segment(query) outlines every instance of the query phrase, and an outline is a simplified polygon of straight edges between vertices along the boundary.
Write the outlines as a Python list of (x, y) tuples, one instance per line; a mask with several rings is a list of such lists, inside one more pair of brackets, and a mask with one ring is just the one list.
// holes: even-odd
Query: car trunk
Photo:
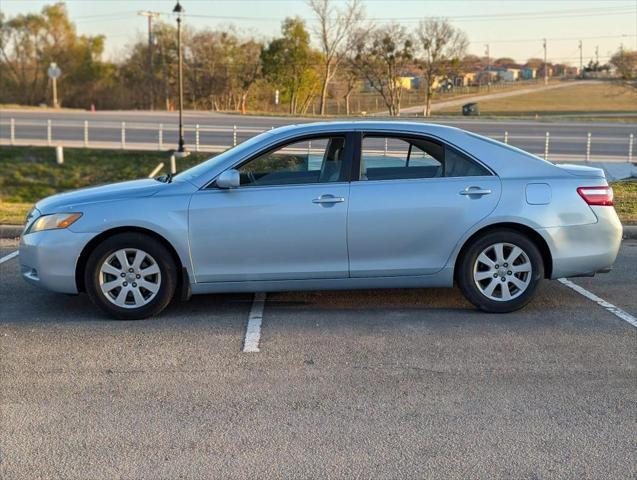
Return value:
[(606, 179), (605, 174), (603, 169), (581, 165), (564, 164), (560, 164), (555, 166), (575, 177), (583, 178), (587, 178)]

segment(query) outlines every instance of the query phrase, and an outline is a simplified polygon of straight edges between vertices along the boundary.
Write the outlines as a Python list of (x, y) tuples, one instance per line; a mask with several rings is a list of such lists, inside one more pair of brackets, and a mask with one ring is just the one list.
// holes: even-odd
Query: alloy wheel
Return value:
[(161, 274), (159, 266), (153, 257), (143, 250), (132, 248), (116, 250), (101, 265), (99, 273), (99, 283), (103, 296), (118, 307), (130, 309), (142, 307), (152, 301), (159, 291), (161, 284)]
[(502, 242), (490, 245), (479, 254), (474, 264), (473, 273), (473, 280), (482, 294), (491, 300), (504, 302), (512, 300), (523, 294), (531, 283), (532, 267), (529, 257), (525, 251), (517, 245)]

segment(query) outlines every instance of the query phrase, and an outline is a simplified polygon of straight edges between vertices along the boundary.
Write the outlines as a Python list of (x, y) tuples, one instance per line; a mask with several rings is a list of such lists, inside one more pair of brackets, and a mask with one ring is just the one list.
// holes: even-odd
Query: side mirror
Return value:
[(240, 176), (239, 172), (235, 169), (230, 169), (223, 172), (217, 177), (216, 184), (217, 188), (226, 189), (237, 188), (240, 184)]

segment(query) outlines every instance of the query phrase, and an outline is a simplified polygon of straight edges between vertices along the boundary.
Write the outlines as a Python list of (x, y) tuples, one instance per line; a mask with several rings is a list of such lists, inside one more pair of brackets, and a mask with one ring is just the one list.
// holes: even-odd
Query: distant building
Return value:
[(531, 80), (537, 78), (537, 71), (535, 68), (531, 68), (531, 67), (526, 66), (521, 69), (520, 73), (521, 79), (526, 80)]
[(552, 67), (554, 76), (567, 77), (574, 77), (579, 75), (579, 70), (577, 67), (573, 67), (565, 64), (556, 64)]
[(420, 88), (421, 78), (416, 75), (409, 75), (407, 76), (402, 76), (398, 78), (398, 82), (403, 89), (408, 90), (414, 90)]
[[(405, 75), (397, 78), (395, 83), (405, 90), (414, 90), (420, 88), (421, 82), (421, 78), (416, 75)], [(365, 92), (369, 92), (374, 91), (374, 89), (369, 81), (370, 80), (364, 80), (362, 83), (361, 91)]]
[(479, 72), (465, 72), (454, 76), (451, 80), (454, 87), (464, 87), (476, 84), (476, 79)]
[(505, 82), (513, 82), (517, 79), (515, 73), (512, 71), (508, 69), (498, 69), (497, 71), (497, 75), (499, 80)]
[(511, 81), (516, 81), (520, 79), (521, 73), (521, 68), (515, 67), (508, 67), (506, 68), (507, 74), (511, 76)]

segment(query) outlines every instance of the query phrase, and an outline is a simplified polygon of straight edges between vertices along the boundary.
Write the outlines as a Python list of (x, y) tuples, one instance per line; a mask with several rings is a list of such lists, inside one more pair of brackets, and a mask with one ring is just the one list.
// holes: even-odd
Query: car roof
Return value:
[(273, 134), (294, 132), (294, 134), (313, 133), (319, 133), (327, 131), (338, 131), (379, 130), (383, 131), (424, 133), (446, 135), (450, 134), (451, 132), (464, 133), (464, 131), (455, 127), (448, 126), (430, 123), (409, 121), (385, 121), (356, 120), (352, 121), (337, 121), (315, 122), (289, 125), (277, 128), (273, 130)]

